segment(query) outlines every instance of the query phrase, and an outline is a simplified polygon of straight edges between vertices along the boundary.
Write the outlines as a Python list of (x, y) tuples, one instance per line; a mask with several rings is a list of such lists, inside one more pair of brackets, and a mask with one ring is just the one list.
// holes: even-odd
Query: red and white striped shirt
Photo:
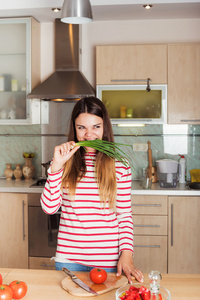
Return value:
[(133, 224), (131, 204), (131, 169), (126, 167), (121, 162), (115, 161), (117, 182), (116, 213), (112, 208), (110, 210), (108, 200), (105, 207), (101, 204), (95, 174), (94, 162), (96, 157), (94, 153), (86, 153), (85, 156), (86, 167), (87, 169), (86, 173), (76, 187), (75, 199), (70, 199), (70, 196), (65, 189), (60, 190), (62, 173), (63, 169), (56, 173), (51, 173), (51, 169), (49, 169), (47, 181), (43, 192), (41, 196), (41, 206), (45, 213), (50, 214), (54, 214), (61, 206), (61, 214), (57, 244), (56, 259), (62, 261), (66, 259), (70, 261), (89, 266), (103, 268), (111, 268), (116, 267), (119, 257), (119, 253), (124, 250), (129, 250), (133, 252)]

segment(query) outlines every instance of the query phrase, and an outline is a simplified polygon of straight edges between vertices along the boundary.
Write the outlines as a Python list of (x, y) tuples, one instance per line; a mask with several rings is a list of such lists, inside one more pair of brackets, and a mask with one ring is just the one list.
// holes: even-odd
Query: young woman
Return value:
[(68, 142), (55, 147), (53, 160), (48, 172), (48, 178), (43, 192), (41, 196), (41, 205), (45, 213), (50, 214), (54, 214), (61, 206), (61, 214), (57, 244), (57, 248), (55, 262), (57, 270), (61, 270), (64, 266), (71, 270), (88, 271), (95, 267), (103, 268), (108, 272), (117, 272), (118, 277), (124, 272), (130, 282), (133, 275), (138, 281), (143, 282), (143, 277), (142, 272), (135, 267), (133, 261), (133, 225), (131, 205), (131, 169), (120, 162), (112, 159), (106, 155), (92, 148), (77, 147), (75, 143), (79, 141), (99, 139), (114, 142), (111, 123), (106, 109), (101, 100), (94, 97), (80, 99), (76, 104), (72, 113), (68, 138)]

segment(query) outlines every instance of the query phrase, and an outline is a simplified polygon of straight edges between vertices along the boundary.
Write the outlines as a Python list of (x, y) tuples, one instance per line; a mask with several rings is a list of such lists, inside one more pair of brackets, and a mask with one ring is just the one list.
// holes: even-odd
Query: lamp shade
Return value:
[(61, 21), (65, 23), (76, 24), (82, 24), (87, 23), (93, 21), (93, 17), (92, 12), (91, 5), (89, 0), (64, 0), (63, 6), (61, 12)]

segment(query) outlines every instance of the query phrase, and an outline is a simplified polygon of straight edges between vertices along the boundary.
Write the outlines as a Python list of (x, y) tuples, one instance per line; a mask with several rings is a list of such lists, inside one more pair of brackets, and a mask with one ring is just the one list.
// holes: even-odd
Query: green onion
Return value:
[(131, 158), (122, 150), (121, 151), (120, 146), (127, 146), (131, 147), (131, 145), (119, 143), (105, 141), (105, 140), (96, 139), (94, 140), (86, 140), (77, 142), (76, 145), (79, 146), (83, 147), (86, 151), (85, 147), (88, 147), (96, 149), (98, 151), (102, 152), (108, 156), (112, 159), (115, 159), (119, 161), (125, 165), (127, 167), (128, 167), (130, 162), (131, 162)]

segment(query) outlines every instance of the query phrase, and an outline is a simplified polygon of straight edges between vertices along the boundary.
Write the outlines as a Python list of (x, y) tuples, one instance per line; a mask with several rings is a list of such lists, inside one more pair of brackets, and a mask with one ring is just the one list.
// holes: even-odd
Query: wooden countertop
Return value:
[[(132, 181), (132, 189), (131, 194), (134, 195), (166, 195), (171, 196), (169, 195), (178, 196), (200, 196), (200, 190), (195, 190), (187, 189), (185, 184), (182, 184), (178, 183), (177, 186), (178, 187), (165, 189), (160, 187), (158, 181), (157, 183), (153, 183), (151, 189), (143, 189), (141, 185), (139, 180), (134, 180), (136, 181)], [(9, 193), (13, 192), (14, 193), (37, 193), (41, 194), (43, 191), (43, 187), (29, 187), (33, 184), (36, 183), (36, 180), (29, 180), (31, 181), (21, 180), (18, 181), (14, 180), (8, 180), (0, 178), (0, 192)]]
[[(85, 300), (89, 298), (83, 297), (76, 297), (72, 296), (62, 289), (61, 285), (61, 281), (67, 276), (63, 271), (48, 270), (12, 269), (0, 268), (0, 272), (3, 278), (3, 283), (8, 284), (14, 280), (18, 280), (25, 281), (28, 286), (28, 291), (26, 295), (23, 299), (26, 300), (53, 300), (57, 299), (62, 300)], [(186, 300), (190, 299), (195, 300), (200, 299), (200, 274), (183, 274), (179, 275), (175, 274), (162, 274), (163, 279), (162, 280), (161, 285), (166, 288), (171, 292), (171, 300)], [(99, 300), (105, 300), (110, 299), (115, 300), (115, 290), (106, 293), (99, 296), (90, 297), (92, 298), (90, 299), (98, 297)], [(145, 279), (148, 283), (148, 276), (149, 275), (145, 274)]]

